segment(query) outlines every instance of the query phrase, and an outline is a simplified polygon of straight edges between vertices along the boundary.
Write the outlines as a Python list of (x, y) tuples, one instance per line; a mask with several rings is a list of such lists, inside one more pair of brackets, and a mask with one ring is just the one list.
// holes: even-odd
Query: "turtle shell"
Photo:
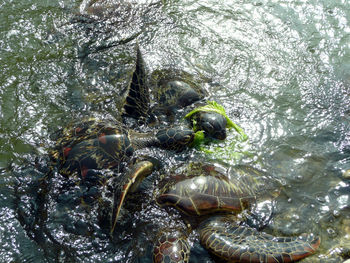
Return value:
[(118, 167), (122, 162), (126, 162), (132, 155), (134, 151), (128, 136), (128, 130), (121, 124), (117, 122), (101, 121), (93, 119), (89, 119), (78, 123), (74, 123), (63, 130), (61, 136), (57, 141), (54, 149), (51, 153), (52, 158), (57, 164), (61, 174), (69, 176), (70, 174), (77, 173), (83, 178), (97, 170), (108, 169), (112, 169)]
[(202, 99), (201, 95), (194, 89), (188, 84), (182, 81), (174, 80), (165, 84), (165, 85), (160, 94), (158, 94), (158, 101), (161, 106), (169, 108), (182, 108), (192, 104), (193, 103)]
[[(90, 188), (99, 189), (94, 196), (96, 202), (103, 206), (99, 210), (99, 217), (110, 224), (112, 233), (116, 226), (119, 215), (127, 194), (135, 190), (141, 181), (153, 171), (154, 165), (151, 161), (141, 161), (131, 164), (131, 160), (134, 150), (131, 139), (130, 131), (119, 122), (109, 121), (103, 121), (95, 119), (89, 119), (84, 121), (72, 124), (63, 130), (61, 136), (57, 141), (56, 146), (51, 155), (58, 167), (59, 173), (67, 177), (73, 177), (75, 182), (84, 189), (84, 185)], [(114, 202), (110, 202), (110, 198), (104, 199), (107, 195), (100, 193), (100, 188), (109, 187), (113, 194)], [(118, 173), (118, 177), (101, 171), (106, 169), (106, 171), (112, 170)], [(124, 169), (126, 165), (128, 168)]]
[(204, 82), (204, 80), (195, 77), (183, 71), (177, 70), (163, 69), (165, 70), (157, 70), (152, 73), (151, 78), (151, 82), (153, 94), (155, 100), (157, 104), (154, 110), (157, 114), (158, 112), (170, 115), (175, 115), (177, 110), (185, 108), (185, 107), (203, 99), (208, 95), (202, 88), (199, 84)]
[(249, 227), (237, 225), (231, 218), (219, 217), (212, 218), (202, 224), (199, 230), (201, 243), (207, 250), (228, 262), (247, 262), (256, 263), (265, 262), (288, 263), (297, 261), (315, 253), (320, 244), (320, 238), (313, 235), (303, 234), (299, 236), (289, 237), (281, 237), (273, 236)]
[(160, 206), (172, 206), (187, 214), (201, 216), (199, 215), (209, 214), (217, 212), (239, 212), (247, 208), (260, 197), (266, 197), (277, 192), (276, 184), (272, 183), (270, 179), (266, 178), (260, 171), (246, 166), (237, 166), (229, 171), (226, 171), (215, 166), (197, 163), (192, 163), (181, 173), (166, 180), (157, 197), (157, 201)]

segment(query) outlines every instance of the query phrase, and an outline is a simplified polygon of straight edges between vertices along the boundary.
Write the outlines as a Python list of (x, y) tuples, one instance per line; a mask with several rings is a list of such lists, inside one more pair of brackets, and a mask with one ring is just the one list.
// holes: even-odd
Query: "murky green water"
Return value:
[[(77, 235), (68, 234), (60, 226), (61, 215), (53, 215), (45, 230), (35, 229), (31, 214), (41, 203), (37, 194), (23, 187), (30, 185), (34, 189), (41, 175), (33, 165), (35, 158), (46, 153), (52, 142), (50, 138), (54, 131), (72, 119), (91, 114), (118, 117), (120, 96), (134, 62), (134, 48), (137, 38), (149, 72), (163, 68), (177, 68), (210, 80), (204, 87), (212, 98), (224, 105), (228, 114), (243, 128), (250, 138), (250, 148), (260, 166), (284, 183), (284, 191), (275, 201), (273, 219), (265, 230), (269, 232), (288, 235), (312, 232), (322, 237), (321, 251), (303, 262), (339, 262), (338, 254), (347, 254), (350, 247), (349, 182), (343, 175), (350, 167), (350, 3), (344, 0), (282, 1), (273, 0), (251, 1), (229, 1), (225, 0), (207, 1), (126, 1), (98, 14), (94, 19), (81, 15), (80, 1), (3, 0), (1, 4), (0, 33), (0, 211), (0, 262), (150, 262), (148, 247), (144, 245), (153, 222), (162, 212), (156, 208), (138, 208), (130, 219), (119, 239), (113, 243), (100, 236), (93, 240)], [(215, 262), (193, 238), (194, 246), (190, 262)], [(234, 163), (229, 156), (221, 155), (221, 159), (230, 164)], [(200, 154), (194, 150), (190, 153), (194, 159)], [(227, 140), (229, 144), (233, 139), (232, 133)], [(253, 162), (249, 156), (243, 162)]]

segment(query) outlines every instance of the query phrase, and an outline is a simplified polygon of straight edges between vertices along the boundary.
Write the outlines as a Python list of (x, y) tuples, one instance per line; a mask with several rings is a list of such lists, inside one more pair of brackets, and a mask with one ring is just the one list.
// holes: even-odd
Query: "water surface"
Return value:
[[(350, 167), (350, 112), (349, 108), (350, 80), (350, 3), (344, 0), (280, 1), (271, 0), (253, 1), (179, 1), (126, 1), (95, 13), (93, 18), (83, 9), (81, 1), (4, 0), (1, 4), (0, 57), (1, 68), (0, 87), (0, 241), (0, 262), (150, 262), (148, 248), (141, 246), (154, 226), (146, 224), (163, 215), (155, 206), (145, 210), (139, 209), (125, 226), (130, 232), (123, 232), (119, 241), (113, 244), (100, 237), (92, 241), (78, 235), (73, 237), (60, 228), (59, 214), (49, 223), (47, 232), (54, 235), (51, 241), (45, 240), (48, 236), (33, 233), (33, 222), (20, 220), (29, 217), (40, 203), (36, 194), (23, 187), (18, 190), (18, 184), (35, 186), (42, 175), (33, 165), (36, 158), (44, 156), (52, 143), (53, 132), (72, 119), (88, 115), (100, 115), (118, 118), (121, 100), (119, 95), (125, 88), (128, 76), (134, 64), (134, 46), (138, 40), (149, 72), (164, 68), (176, 68), (208, 80), (203, 86), (211, 98), (223, 104), (229, 116), (244, 129), (249, 138), (249, 150), (255, 154), (245, 158), (240, 162), (252, 163), (278, 178), (285, 185), (282, 193), (275, 201), (273, 218), (265, 230), (272, 233), (294, 236), (307, 231), (322, 237), (320, 252), (303, 262), (339, 262), (338, 254), (349, 255), (349, 179), (343, 175)], [(214, 262), (194, 238), (191, 262)], [(218, 156), (208, 156), (211, 161), (224, 162), (231, 165), (237, 162), (224, 154)], [(235, 136), (231, 131), (226, 144), (231, 144)], [(203, 154), (192, 149), (193, 158)], [(144, 193), (151, 199), (151, 192), (145, 189)], [(60, 239), (67, 243), (61, 246)]]

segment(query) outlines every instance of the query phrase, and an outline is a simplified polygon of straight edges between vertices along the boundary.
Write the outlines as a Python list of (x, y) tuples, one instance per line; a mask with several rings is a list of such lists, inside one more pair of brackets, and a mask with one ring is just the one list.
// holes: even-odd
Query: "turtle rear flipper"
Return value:
[(255, 229), (236, 225), (235, 226), (225, 227), (220, 221), (214, 220), (205, 223), (201, 228), (200, 235), (201, 244), (209, 251), (219, 257), (231, 262), (248, 262), (255, 263), (266, 262), (285, 263), (294, 262), (304, 258), (314, 253), (320, 245), (320, 238), (304, 234), (298, 237), (274, 237), (274, 236), (259, 232)]
[(150, 104), (150, 100), (149, 89), (146, 82), (146, 75), (145, 64), (140, 50), (137, 44), (136, 51), (137, 49), (136, 63), (134, 71), (128, 89), (128, 94), (125, 100), (124, 111), (123, 115), (132, 117), (137, 119), (142, 118), (148, 117), (149, 113)]

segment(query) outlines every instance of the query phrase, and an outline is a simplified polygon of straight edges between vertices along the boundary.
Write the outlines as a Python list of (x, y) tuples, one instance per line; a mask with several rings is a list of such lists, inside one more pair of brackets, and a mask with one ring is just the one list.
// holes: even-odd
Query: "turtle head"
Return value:
[(169, 128), (167, 129), (163, 129), (157, 132), (156, 136), (159, 144), (161, 148), (167, 149), (170, 150), (181, 151), (187, 146), (192, 143), (192, 142), (194, 138), (194, 134), (193, 130), (189, 129), (173, 128)]
[(216, 139), (223, 140), (226, 138), (226, 130), (227, 122), (226, 118), (222, 115), (218, 113), (214, 112), (198, 112), (195, 117), (196, 124), (195, 125), (195, 129), (198, 130), (203, 130), (207, 136), (209, 136)]
[(175, 80), (167, 83), (167, 87), (166, 88), (169, 94), (167, 94), (169, 98), (170, 97), (174, 97), (175, 95), (176, 100), (174, 103), (179, 107), (185, 107), (194, 103), (195, 102), (200, 100), (201, 98), (200, 94), (196, 91), (188, 84), (182, 81)]

